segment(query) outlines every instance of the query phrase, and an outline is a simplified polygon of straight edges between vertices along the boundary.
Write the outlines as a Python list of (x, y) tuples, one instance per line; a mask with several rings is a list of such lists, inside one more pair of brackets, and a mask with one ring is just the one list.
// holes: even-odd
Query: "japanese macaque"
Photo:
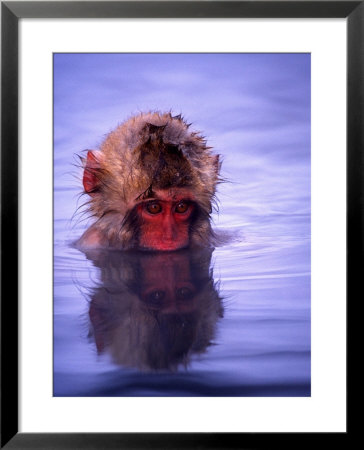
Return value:
[(108, 354), (116, 364), (145, 371), (177, 370), (180, 365), (187, 367), (193, 354), (203, 354), (214, 339), (217, 321), (223, 314), (223, 308), (210, 265), (212, 250), (207, 248), (200, 250), (182, 250), (178, 252), (120, 252), (103, 249), (90, 249), (85, 254), (100, 271), (100, 278), (95, 288), (90, 291), (89, 313), (90, 337), (95, 343), (98, 354)]
[(190, 126), (179, 116), (173, 116), (169, 113), (147, 113), (132, 117), (106, 136), (98, 151), (88, 151), (86, 158), (82, 158), (84, 192), (90, 196), (88, 204), (90, 214), (96, 218), (96, 222), (82, 235), (77, 244), (81, 249), (110, 247), (118, 249), (134, 249), (171, 251), (189, 247), (205, 247), (211, 245), (213, 236), (210, 220), (210, 216), (220, 169), (219, 155), (213, 153), (199, 133), (190, 130)]

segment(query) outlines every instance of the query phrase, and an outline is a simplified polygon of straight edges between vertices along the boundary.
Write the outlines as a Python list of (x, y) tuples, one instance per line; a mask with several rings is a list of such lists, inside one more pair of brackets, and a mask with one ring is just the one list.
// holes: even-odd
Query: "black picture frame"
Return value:
[[(2, 206), (1, 255), (1, 448), (16, 449), (72, 449), (175, 448), (247, 448), (270, 447), (274, 444), (292, 448), (298, 443), (305, 446), (313, 437), (316, 443), (332, 438), (342, 448), (346, 448), (353, 433), (351, 418), (351, 392), (348, 382), (347, 432), (341, 433), (139, 433), (18, 433), (18, 249), (18, 39), (18, 23), (21, 18), (236, 18), (347, 18), (347, 26), (347, 311), (349, 319), (349, 303), (361, 300), (361, 276), (363, 272), (363, 202), (364, 186), (363, 182), (364, 110), (364, 1), (329, 1), (320, 1), (140, 1), (111, 2), (103, 1), (84, 2), (10, 1), (1, 2), (1, 63), (2, 67), (1, 84), (2, 91), (1, 108), (1, 202)], [(347, 349), (348, 359), (347, 374), (350, 375), (350, 357), (353, 350), (348, 343)]]

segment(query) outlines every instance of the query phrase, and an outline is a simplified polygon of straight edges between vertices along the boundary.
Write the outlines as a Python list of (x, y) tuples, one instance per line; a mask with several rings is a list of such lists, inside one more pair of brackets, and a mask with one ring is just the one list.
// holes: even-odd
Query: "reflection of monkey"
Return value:
[(96, 222), (87, 230), (78, 242), (78, 246), (84, 249), (91, 248), (110, 247), (124, 249), (174, 250), (187, 247), (207, 247), (211, 242), (212, 232), (210, 224), (210, 215), (220, 168), (219, 156), (212, 153), (202, 136), (189, 130), (189, 125), (179, 116), (174, 117), (169, 113), (147, 113), (133, 117), (108, 134), (98, 151), (88, 151), (86, 159), (82, 159), (84, 169), (83, 182), (84, 190), (90, 197), (88, 204), (90, 213), (96, 218)]
[(222, 316), (223, 308), (210, 271), (211, 250), (152, 253), (128, 253), (93, 249), (86, 254), (101, 271), (100, 284), (91, 294), (89, 311), (90, 323), (90, 334), (95, 341), (98, 352), (110, 354), (115, 363), (144, 370), (174, 370), (181, 364), (187, 365), (191, 354), (202, 354), (214, 337), (217, 319)]

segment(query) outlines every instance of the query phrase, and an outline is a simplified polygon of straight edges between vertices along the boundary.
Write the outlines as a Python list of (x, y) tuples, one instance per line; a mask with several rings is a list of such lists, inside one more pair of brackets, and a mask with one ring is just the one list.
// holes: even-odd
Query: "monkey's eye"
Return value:
[(185, 213), (188, 209), (190, 204), (184, 201), (181, 201), (176, 205), (175, 212), (180, 213)]
[(176, 293), (179, 300), (187, 300), (192, 299), (194, 295), (194, 291), (191, 289), (187, 287), (182, 287), (178, 289), (177, 289)]
[(148, 290), (144, 292), (141, 292), (140, 296), (140, 300), (145, 303), (148, 307), (155, 309), (159, 309), (163, 307), (165, 296), (166, 298), (166, 291), (157, 288), (151, 291)]
[(152, 304), (156, 305), (161, 304), (165, 296), (165, 291), (161, 290), (155, 290), (148, 295), (147, 299), (150, 304)]
[(162, 210), (162, 208), (160, 204), (155, 202), (151, 202), (153, 203), (148, 203), (146, 206), (147, 211), (151, 214), (157, 214), (161, 212)]

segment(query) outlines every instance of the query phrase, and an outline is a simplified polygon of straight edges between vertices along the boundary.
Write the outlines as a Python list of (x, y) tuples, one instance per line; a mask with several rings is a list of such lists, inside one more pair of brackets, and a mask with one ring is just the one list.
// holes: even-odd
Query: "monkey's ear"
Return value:
[(89, 150), (87, 153), (87, 157), (83, 160), (84, 166), (83, 180), (83, 184), (85, 192), (92, 196), (96, 194), (99, 188), (100, 184), (100, 165), (99, 161), (97, 157), (97, 152)]

